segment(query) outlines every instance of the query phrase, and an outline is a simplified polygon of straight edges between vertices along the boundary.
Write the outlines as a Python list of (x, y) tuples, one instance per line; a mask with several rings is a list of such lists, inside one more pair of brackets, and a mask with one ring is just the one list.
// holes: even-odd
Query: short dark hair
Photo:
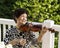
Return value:
[(15, 10), (13, 14), (14, 21), (17, 22), (15, 18), (19, 18), (21, 14), (22, 14), (26, 13), (28, 17), (28, 11), (26, 9), (22, 8), (19, 8)]

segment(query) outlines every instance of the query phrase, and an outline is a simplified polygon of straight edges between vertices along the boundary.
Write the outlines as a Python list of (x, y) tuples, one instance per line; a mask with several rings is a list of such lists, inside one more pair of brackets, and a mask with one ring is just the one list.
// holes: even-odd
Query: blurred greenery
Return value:
[[(29, 21), (42, 22), (47, 19), (49, 19), (54, 20), (55, 24), (60, 24), (60, 0), (0, 0), (0, 18), (5, 18), (12, 19), (12, 15), (14, 10), (18, 8), (24, 8), (28, 10), (29, 12), (29, 17), (28, 15), (29, 20), (28, 18)], [(57, 42), (58, 39), (55, 38), (55, 42)], [(57, 48), (56, 44), (55, 47), (56, 48)]]

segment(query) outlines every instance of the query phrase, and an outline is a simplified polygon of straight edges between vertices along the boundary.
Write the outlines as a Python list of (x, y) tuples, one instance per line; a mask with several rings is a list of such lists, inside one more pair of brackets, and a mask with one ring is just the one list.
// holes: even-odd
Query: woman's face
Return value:
[(22, 13), (18, 19), (17, 17), (17, 24), (25, 24), (27, 21), (27, 14), (25, 12), (23, 15)]

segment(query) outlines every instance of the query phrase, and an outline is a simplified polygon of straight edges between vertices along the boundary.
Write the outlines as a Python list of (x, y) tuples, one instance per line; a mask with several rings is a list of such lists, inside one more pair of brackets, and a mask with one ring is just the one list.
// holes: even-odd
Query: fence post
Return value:
[(1, 41), (1, 23), (0, 25), (0, 43)]
[[(54, 33), (51, 33), (50, 31), (46, 31), (48, 32), (43, 36), (42, 41), (42, 48), (54, 48)], [(45, 27), (50, 28), (54, 25), (54, 21), (50, 20), (45, 20), (43, 24), (43, 26), (47, 26)]]
[(6, 26), (7, 25), (3, 24), (3, 39), (4, 41), (6, 30)]
[(60, 30), (59, 32), (59, 37), (58, 44), (58, 48), (60, 48)]

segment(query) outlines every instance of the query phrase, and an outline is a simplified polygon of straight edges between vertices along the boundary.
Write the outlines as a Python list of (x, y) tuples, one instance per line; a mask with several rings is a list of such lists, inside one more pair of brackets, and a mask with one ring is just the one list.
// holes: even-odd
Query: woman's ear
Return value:
[(17, 18), (15, 17), (14, 19), (17, 24)]
[(16, 16), (15, 19), (16, 20), (17, 20)]

